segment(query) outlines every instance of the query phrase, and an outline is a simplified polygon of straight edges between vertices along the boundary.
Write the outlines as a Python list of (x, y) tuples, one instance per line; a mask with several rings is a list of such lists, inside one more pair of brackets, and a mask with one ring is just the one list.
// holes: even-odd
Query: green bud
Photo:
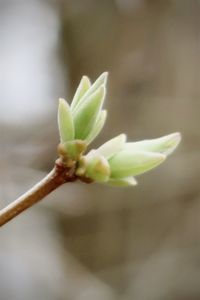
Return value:
[(108, 74), (108, 72), (103, 72), (105, 73), (102, 73), (92, 85), (86, 92), (79, 102), (74, 111), (74, 112), (78, 109), (80, 105), (84, 103), (84, 102), (87, 101), (88, 96), (89, 97), (99, 89), (99, 87), (103, 86), (106, 87), (107, 80)]
[(83, 76), (76, 91), (71, 104), (71, 111), (73, 111), (75, 109), (79, 102), (87, 91), (88, 91), (91, 85), (89, 78), (87, 76)]
[(121, 134), (113, 138), (105, 143), (100, 147), (97, 149), (99, 153), (105, 157), (105, 158), (109, 159), (115, 155), (117, 153), (124, 147), (126, 140), (126, 136), (125, 134)]
[(92, 85), (90, 89), (88, 90), (86, 95), (84, 96), (88, 97), (87, 96), (92, 94), (93, 93), (102, 85), (106, 86), (108, 76), (108, 72), (103, 72), (105, 73), (102, 73)]
[(67, 102), (63, 99), (59, 99), (58, 114), (58, 123), (60, 138), (61, 143), (63, 143), (67, 141), (75, 139), (74, 138), (74, 125), (72, 116), (71, 112), (70, 107)]
[(149, 140), (145, 140), (136, 142), (126, 143), (125, 149), (127, 150), (138, 151), (142, 150), (143, 151), (158, 152), (167, 155), (171, 154), (176, 148), (180, 142), (181, 141), (181, 137), (180, 133), (174, 133), (158, 138)]
[(124, 177), (126, 178), (116, 179), (109, 179), (108, 182), (105, 183), (111, 186), (122, 187), (132, 186), (136, 186), (137, 184), (137, 182), (135, 178), (133, 177)]
[(107, 160), (101, 155), (97, 152), (98, 151), (92, 150), (86, 157), (86, 171), (85, 176), (90, 178), (98, 182), (107, 182), (110, 176), (110, 168)]
[(69, 158), (73, 160), (73, 161), (77, 161), (82, 153), (85, 151), (87, 146), (85, 142), (81, 140), (72, 140), (74, 141), (70, 141), (60, 144), (58, 150), (61, 155), (67, 158)]
[(107, 116), (107, 112), (106, 110), (102, 110), (99, 115), (97, 120), (90, 133), (85, 140), (85, 142), (89, 145), (98, 135), (101, 131), (105, 123)]
[(75, 138), (78, 139), (82, 139), (82, 140), (86, 139), (91, 132), (98, 118), (104, 101), (105, 95), (105, 89), (102, 85), (98, 90), (87, 98), (86, 101), (82, 103), (73, 115), (74, 120), (75, 132)]
[(165, 160), (166, 156), (162, 154), (142, 151), (133, 152), (135, 151), (122, 150), (112, 157), (109, 161), (110, 166), (111, 170), (111, 178), (121, 178), (125, 177), (134, 176), (144, 173), (154, 168), (160, 164)]

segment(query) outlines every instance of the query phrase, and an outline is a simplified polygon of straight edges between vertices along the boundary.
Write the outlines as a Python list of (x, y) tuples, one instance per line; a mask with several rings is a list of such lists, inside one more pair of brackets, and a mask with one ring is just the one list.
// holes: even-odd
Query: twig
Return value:
[(61, 160), (57, 160), (53, 169), (48, 175), (28, 191), (6, 207), (0, 210), (0, 227), (14, 218), (25, 210), (37, 203), (54, 190), (66, 182), (70, 182), (76, 180), (74, 173), (74, 167), (68, 168), (65, 167)]

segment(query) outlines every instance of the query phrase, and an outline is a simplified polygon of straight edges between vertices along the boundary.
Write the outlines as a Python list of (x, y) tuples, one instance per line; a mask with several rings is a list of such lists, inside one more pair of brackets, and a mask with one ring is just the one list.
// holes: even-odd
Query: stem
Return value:
[(0, 226), (1, 226), (8, 222), (12, 219), (14, 218), (25, 210), (32, 206), (41, 200), (50, 193), (61, 185), (65, 183), (65, 182), (74, 181), (75, 179), (71, 170), (65, 167), (58, 161), (53, 169), (48, 175), (28, 191), (13, 202), (6, 207), (1, 210), (0, 211)]

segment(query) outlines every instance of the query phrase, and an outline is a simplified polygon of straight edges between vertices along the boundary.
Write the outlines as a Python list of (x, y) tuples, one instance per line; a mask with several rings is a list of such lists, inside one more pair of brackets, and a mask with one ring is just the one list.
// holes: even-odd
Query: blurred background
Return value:
[(108, 94), (105, 106), (110, 113), (103, 131), (94, 143), (93, 147), (124, 131), (130, 140), (153, 138), (177, 131), (182, 133), (183, 141), (176, 153), (164, 164), (150, 173), (139, 178), (139, 185), (135, 188), (111, 188), (97, 184), (89, 186), (80, 182), (64, 185), (39, 204), (8, 224), (0, 230), (0, 300), (139, 300), (200, 300), (200, 182), (200, 134), (199, 127), (200, 99), (200, 0), (194, 0), (43, 0), (0, 0), (0, 206), (4, 207), (42, 178), (53, 166), (58, 142), (57, 109), (58, 98), (63, 97), (70, 101), (81, 76), (87, 74), (93, 81), (102, 71), (109, 70)]

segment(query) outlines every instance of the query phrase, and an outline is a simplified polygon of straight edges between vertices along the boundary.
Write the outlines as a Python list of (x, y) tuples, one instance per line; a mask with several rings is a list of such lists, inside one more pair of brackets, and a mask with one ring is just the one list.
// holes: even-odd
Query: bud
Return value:
[(89, 89), (91, 85), (89, 78), (87, 76), (83, 76), (76, 91), (71, 104), (71, 111), (73, 111), (76, 107), (84, 95)]
[(121, 134), (113, 138), (105, 143), (100, 147), (97, 149), (99, 153), (105, 157), (105, 158), (109, 159), (115, 155), (117, 153), (124, 147), (126, 140), (126, 136), (125, 134)]
[(116, 179), (109, 179), (108, 182), (105, 183), (111, 186), (122, 187), (132, 186), (136, 186), (137, 184), (137, 182), (135, 178), (133, 177), (124, 177), (126, 178)]
[(86, 169), (85, 176), (90, 178), (98, 182), (107, 182), (110, 176), (110, 168), (107, 160), (101, 155), (97, 152), (98, 151), (92, 150), (86, 157)]
[(135, 151), (122, 150), (112, 157), (109, 161), (110, 166), (111, 170), (111, 178), (120, 178), (138, 175), (146, 172), (154, 168), (160, 164), (165, 160), (166, 156), (162, 154), (142, 151)]
[(136, 142), (127, 143), (125, 147), (126, 150), (137, 151), (146, 151), (164, 153), (162, 154), (168, 155), (172, 153), (176, 148), (180, 142), (181, 141), (181, 137), (180, 133), (174, 133), (158, 138), (149, 140), (145, 140)]
[(73, 114), (75, 130), (75, 138), (85, 140), (91, 132), (99, 116), (103, 103), (105, 96), (105, 89), (102, 85), (98, 90), (89, 97), (87, 98), (85, 102), (82, 103), (79, 107)]
[(101, 131), (105, 123), (107, 116), (107, 112), (106, 110), (102, 110), (99, 115), (97, 120), (91, 131), (85, 140), (85, 142), (89, 145), (98, 135)]
[(70, 107), (67, 102), (63, 99), (59, 99), (58, 116), (58, 125), (59, 129), (60, 139), (62, 143), (74, 139), (74, 125), (72, 116), (71, 112)]
[(76, 104), (75, 112), (79, 107), (79, 105), (83, 104), (83, 103), (88, 100), (86, 99), (89, 97), (99, 89), (99, 87), (103, 86), (106, 87), (107, 80), (108, 74), (108, 72), (105, 72), (101, 74), (93, 84), (87, 91), (81, 99), (81, 102), (80, 100), (77, 106)]
[(72, 140), (74, 141), (70, 141), (63, 143), (59, 144), (58, 151), (61, 156), (65, 157), (74, 161), (76, 161), (79, 159), (81, 154), (85, 151), (87, 146), (85, 142), (81, 140)]

